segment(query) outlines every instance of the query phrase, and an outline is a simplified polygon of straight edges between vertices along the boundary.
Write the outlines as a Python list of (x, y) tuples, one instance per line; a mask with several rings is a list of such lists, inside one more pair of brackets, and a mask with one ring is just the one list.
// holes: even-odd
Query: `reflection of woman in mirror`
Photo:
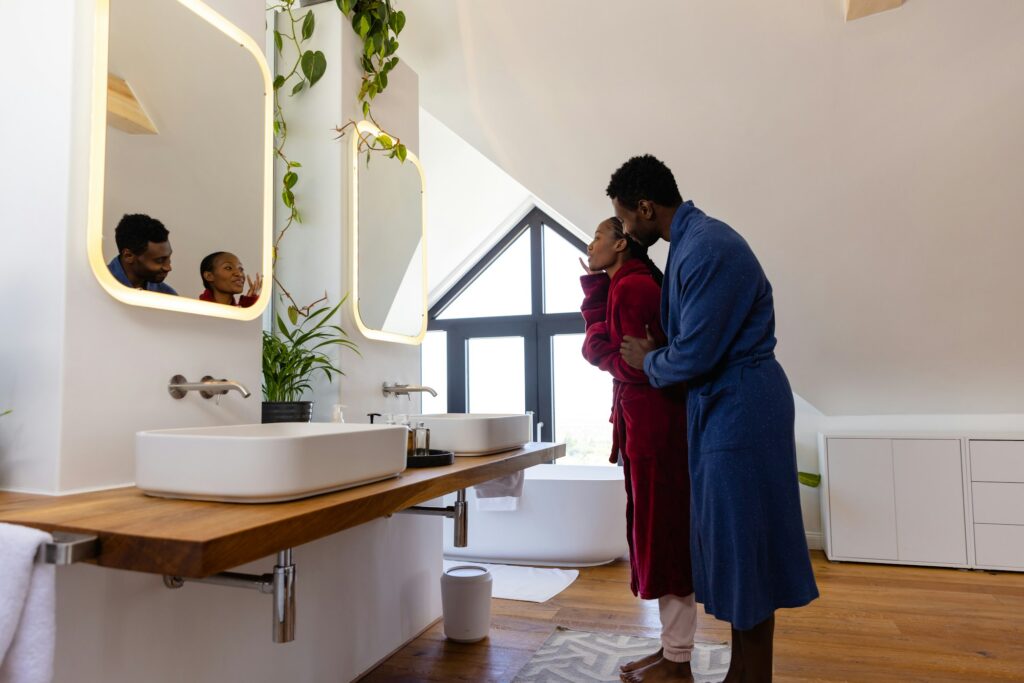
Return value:
[(645, 600), (657, 600), (662, 624), (662, 650), (620, 667), (622, 681), (691, 680), (690, 664), (697, 621), (689, 542), (689, 509), (690, 503), (685, 394), (677, 390), (653, 389), (643, 371), (628, 366), (619, 352), (624, 335), (665, 339), (660, 320), (662, 274), (647, 254), (647, 249), (626, 235), (621, 221), (613, 216), (599, 224), (588, 250), (581, 283), (585, 294), (581, 309), (586, 325), (583, 357), (613, 377), (611, 461), (622, 463), (627, 497), (626, 513), (632, 592)]
[[(256, 303), (262, 287), (262, 275), (256, 274), (254, 278), (247, 278), (243, 266), (233, 253), (220, 251), (212, 253), (205, 257), (200, 264), (200, 271), (205, 290), (200, 295), (198, 299), (232, 306), (249, 307)], [(241, 294), (248, 285), (247, 294)], [(236, 295), (242, 295), (236, 300)]]

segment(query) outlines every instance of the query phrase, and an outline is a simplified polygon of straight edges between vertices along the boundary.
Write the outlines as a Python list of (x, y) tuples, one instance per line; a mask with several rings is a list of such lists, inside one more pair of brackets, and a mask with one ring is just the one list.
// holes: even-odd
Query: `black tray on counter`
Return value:
[(428, 455), (415, 455), (407, 456), (407, 468), (413, 468), (432, 467), (450, 465), (454, 463), (454, 453), (449, 451), (430, 449)]

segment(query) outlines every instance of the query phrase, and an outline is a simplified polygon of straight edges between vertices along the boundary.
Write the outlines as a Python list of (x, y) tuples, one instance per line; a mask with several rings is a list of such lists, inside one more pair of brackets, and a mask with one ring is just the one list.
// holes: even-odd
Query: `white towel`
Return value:
[(476, 509), (482, 511), (514, 511), (518, 509), (518, 502), (523, 493), (524, 479), (524, 470), (486, 482), (474, 487), (476, 498)]
[(0, 683), (48, 683), (53, 679), (55, 635), (55, 566), (36, 562), (35, 558), (40, 544), (53, 540), (49, 533), (30, 528), (0, 523)]

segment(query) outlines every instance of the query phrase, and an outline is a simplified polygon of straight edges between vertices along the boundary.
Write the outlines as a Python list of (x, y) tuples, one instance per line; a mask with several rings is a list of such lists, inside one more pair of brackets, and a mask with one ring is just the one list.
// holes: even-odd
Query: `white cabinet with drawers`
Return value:
[(1024, 570), (1024, 440), (972, 439), (968, 440), (976, 563), (978, 568)]
[(998, 436), (970, 434), (845, 434), (819, 434), (819, 459), (822, 476), (821, 499), (826, 555), (833, 560), (978, 568), (1024, 571), (1024, 435)]

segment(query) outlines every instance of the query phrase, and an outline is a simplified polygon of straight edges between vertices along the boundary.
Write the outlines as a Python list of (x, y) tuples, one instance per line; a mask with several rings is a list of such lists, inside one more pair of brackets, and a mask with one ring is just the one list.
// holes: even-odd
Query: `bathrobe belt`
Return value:
[(715, 370), (693, 381), (689, 385), (690, 389), (694, 389), (705, 385), (718, 379), (728, 371), (740, 366), (749, 367), (758, 367), (761, 362), (775, 359), (774, 351), (765, 351), (751, 354), (732, 359), (719, 365)]

